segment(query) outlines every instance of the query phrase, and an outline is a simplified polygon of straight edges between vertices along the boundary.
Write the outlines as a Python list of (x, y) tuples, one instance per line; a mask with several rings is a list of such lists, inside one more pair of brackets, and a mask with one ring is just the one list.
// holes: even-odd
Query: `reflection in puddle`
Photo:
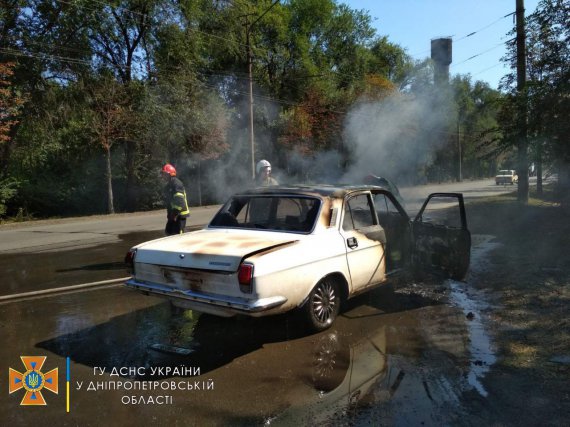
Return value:
[[(216, 386), (210, 390), (168, 390), (173, 402), (171, 406), (125, 405), (120, 402), (123, 392), (116, 390), (93, 393), (74, 389), (71, 424), (84, 425), (97, 418), (101, 423), (133, 425), (160, 419), (161, 424), (216, 425), (419, 425), (457, 425), (462, 423), (464, 394), (474, 389), (485, 398), (482, 379), (495, 361), (490, 340), (481, 324), (484, 307), (468, 284), (449, 281), (444, 284), (408, 286), (406, 292), (375, 291), (355, 299), (336, 321), (333, 329), (309, 336), (303, 328), (287, 317), (260, 319), (236, 318), (226, 319), (190, 312), (172, 313), (169, 305), (122, 288), (114, 288), (42, 299), (33, 305), (23, 302), (0, 305), (0, 324), (11, 345), (0, 349), (0, 360), (18, 361), (20, 354), (46, 354), (62, 367), (66, 356), (71, 359), (74, 381), (128, 381), (133, 379), (94, 375), (94, 367), (105, 368), (107, 373), (115, 367), (144, 367), (146, 374), (140, 381), (211, 381)], [(151, 367), (200, 367), (200, 376), (148, 377)], [(33, 418), (33, 413), (12, 410), (10, 399), (0, 402), (0, 419)], [(473, 249), (473, 279), (492, 244), (484, 239)], [(61, 406), (49, 405), (44, 412), (47, 424), (61, 419)], [(135, 394), (154, 396), (156, 392), (139, 390)], [(449, 289), (452, 304), (447, 304), (443, 294)]]

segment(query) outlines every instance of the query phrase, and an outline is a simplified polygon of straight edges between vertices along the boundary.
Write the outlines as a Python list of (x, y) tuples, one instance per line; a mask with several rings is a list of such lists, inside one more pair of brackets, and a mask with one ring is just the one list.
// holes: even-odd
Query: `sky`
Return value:
[[(462, 74), (470, 74), (473, 81), (481, 80), (487, 82), (492, 88), (497, 89), (501, 78), (509, 72), (500, 60), (506, 53), (505, 42), (512, 37), (507, 35), (515, 24), (513, 16), (505, 16), (516, 11), (516, 0), (338, 0), (353, 9), (367, 11), (373, 20), (372, 24), (379, 36), (387, 36), (389, 41), (402, 47), (415, 59), (423, 59), (430, 56), (431, 39), (451, 36), (453, 49), (449, 75)], [(531, 14), (537, 7), (539, 0), (524, 0), (525, 16)]]

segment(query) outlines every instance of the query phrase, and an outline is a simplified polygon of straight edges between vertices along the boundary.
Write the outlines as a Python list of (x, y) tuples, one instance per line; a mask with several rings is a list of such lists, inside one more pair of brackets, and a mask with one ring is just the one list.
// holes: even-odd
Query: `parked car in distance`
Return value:
[[(324, 186), (280, 186), (257, 188), (234, 195), (223, 205), (205, 229), (146, 242), (133, 247), (125, 257), (133, 276), (125, 285), (142, 293), (168, 298), (175, 306), (226, 317), (242, 314), (252, 316), (266, 316), (298, 310), (304, 315), (310, 328), (315, 331), (324, 330), (334, 322), (342, 302), (360, 293), (386, 283), (397, 274), (410, 269), (441, 271), (456, 279), (464, 278), (469, 265), (471, 239), (467, 224), (462, 194), (456, 193), (436, 193), (429, 196), (413, 222), (393, 194), (385, 188), (367, 185), (349, 186)], [(446, 209), (435, 212), (430, 208), (442, 200)]]
[(515, 170), (500, 170), (496, 176), (495, 179), (496, 185), (504, 184), (508, 184), (513, 185), (518, 182), (518, 177)]

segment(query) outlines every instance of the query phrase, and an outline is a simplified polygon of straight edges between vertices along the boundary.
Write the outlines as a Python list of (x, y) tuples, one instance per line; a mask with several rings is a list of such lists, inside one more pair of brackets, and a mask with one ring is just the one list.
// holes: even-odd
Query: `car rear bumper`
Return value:
[(267, 298), (250, 300), (250, 299), (211, 294), (189, 290), (183, 290), (163, 285), (140, 282), (132, 279), (125, 282), (126, 286), (144, 293), (168, 298), (175, 305), (181, 307), (220, 316), (229, 317), (238, 314), (244, 314), (253, 316), (262, 315), (266, 312), (282, 305), (287, 302), (287, 298), (283, 296), (276, 296)]

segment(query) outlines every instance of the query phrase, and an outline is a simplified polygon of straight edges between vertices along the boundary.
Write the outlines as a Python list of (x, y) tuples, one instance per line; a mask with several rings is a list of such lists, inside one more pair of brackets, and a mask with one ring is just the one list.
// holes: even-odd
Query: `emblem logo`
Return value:
[(47, 357), (45, 356), (20, 356), (26, 370), (24, 374), (9, 367), (9, 393), (11, 394), (23, 388), (26, 390), (25, 394), (20, 405), (45, 405), (47, 404), (42, 394), (42, 390), (46, 389), (58, 395), (58, 367), (44, 374), (41, 370)]

